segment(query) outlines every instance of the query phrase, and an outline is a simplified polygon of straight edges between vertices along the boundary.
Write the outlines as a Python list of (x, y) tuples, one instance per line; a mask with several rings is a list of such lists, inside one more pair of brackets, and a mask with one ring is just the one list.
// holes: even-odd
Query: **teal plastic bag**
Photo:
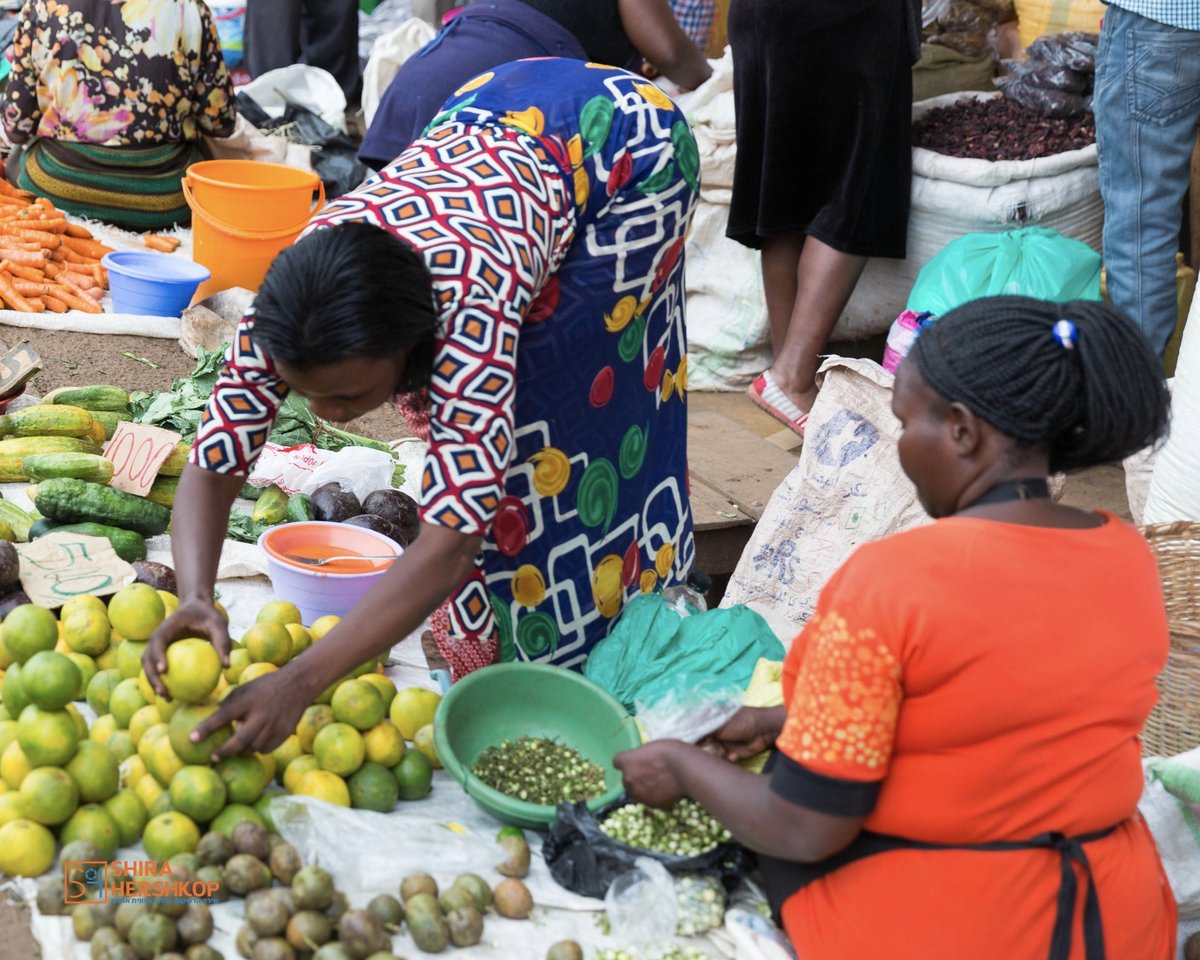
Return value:
[(1002, 233), (971, 233), (951, 241), (921, 269), (907, 303), (907, 309), (941, 316), (957, 306), (979, 298), (1000, 295), (1021, 295), (1057, 302), (1101, 299), (1100, 284), (1101, 256), (1087, 244), (1047, 228), (1031, 227)]
[(658, 594), (646, 594), (629, 602), (608, 636), (595, 645), (584, 666), (583, 674), (610, 693), (633, 713), (636, 701), (655, 704), (675, 688), (674, 679), (685, 674), (704, 679), (706, 684), (746, 689), (759, 659), (783, 660), (786, 650), (760, 615), (741, 605), (682, 616)]

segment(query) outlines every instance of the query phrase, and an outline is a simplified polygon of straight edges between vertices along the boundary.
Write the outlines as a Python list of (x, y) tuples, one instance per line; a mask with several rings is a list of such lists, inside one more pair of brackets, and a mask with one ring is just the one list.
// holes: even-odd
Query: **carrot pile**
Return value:
[(73, 309), (91, 313), (102, 313), (101, 299), (107, 284), (107, 275), (99, 260), (113, 249), (96, 241), (86, 228), (70, 222), (48, 199), (35, 197), (0, 179), (0, 298), (6, 306), (16, 311), (38, 313), (49, 311), (63, 313)]

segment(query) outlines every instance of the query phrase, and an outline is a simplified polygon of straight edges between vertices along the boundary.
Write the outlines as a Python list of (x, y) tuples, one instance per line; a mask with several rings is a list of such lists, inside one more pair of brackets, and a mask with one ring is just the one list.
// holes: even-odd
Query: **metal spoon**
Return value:
[(366, 560), (370, 561), (383, 560), (396, 560), (398, 555), (378, 555), (374, 556), (360, 555), (349, 555), (318, 558), (304, 557), (285, 553), (284, 558), (306, 565), (315, 566), (321, 566), (338, 561)]

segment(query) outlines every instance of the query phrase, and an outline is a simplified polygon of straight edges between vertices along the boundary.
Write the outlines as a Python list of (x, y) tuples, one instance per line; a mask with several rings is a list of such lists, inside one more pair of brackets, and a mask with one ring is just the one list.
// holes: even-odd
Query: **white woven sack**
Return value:
[(1152, 758), (1144, 762), (1144, 791), (1137, 807), (1153, 835), (1166, 873), (1177, 903), (1181, 920), (1200, 920), (1200, 789), (1195, 787), (1195, 775), (1200, 772), (1200, 747), (1168, 759)]
[(1145, 506), (1144, 522), (1148, 524), (1181, 520), (1200, 520), (1200, 295), (1193, 299), (1180, 347), (1173, 386), (1170, 432), (1157, 457)]
[(721, 604), (724, 608), (742, 602), (759, 613), (787, 645), (811, 616), (823, 585), (859, 544), (875, 540), (930, 521), (898, 461), (899, 423), (890, 410), (893, 377), (872, 361), (831, 357), (822, 364), (818, 376), (820, 390), (810, 415), (798, 464), (773, 494), (732, 576)]
[(680, 98), (680, 103), (691, 123), (701, 157), (701, 195), (686, 242), (686, 321), (688, 340), (688, 385), (692, 390), (742, 390), (771, 363), (769, 331), (758, 252), (725, 237), (736, 152), (734, 121), (732, 57), (727, 48), (725, 56), (714, 64), (713, 76), (697, 90)]
[[(904, 307), (919, 270), (951, 240), (972, 232), (1000, 232), (1030, 226), (1048, 227), (1100, 249), (1104, 211), (1100, 200), (1096, 146), (1031, 160), (994, 162), (950, 157), (921, 148), (914, 149), (912, 194), (906, 260), (870, 260), (839, 323), (838, 332), (854, 340), (885, 332)], [(961, 91), (913, 104), (914, 121), (935, 107), (946, 106), (967, 98), (984, 99), (1000, 95)]]

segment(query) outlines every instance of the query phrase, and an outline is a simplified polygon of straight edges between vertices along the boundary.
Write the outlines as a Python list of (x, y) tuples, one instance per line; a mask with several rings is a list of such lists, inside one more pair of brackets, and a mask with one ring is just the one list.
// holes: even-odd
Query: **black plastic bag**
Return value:
[(752, 863), (750, 856), (740, 845), (730, 842), (719, 845), (705, 854), (694, 857), (680, 857), (631, 847), (604, 834), (599, 823), (611, 813), (630, 802), (623, 797), (593, 814), (584, 803), (560, 804), (543, 843), (543, 857), (555, 881), (564, 888), (585, 896), (604, 898), (613, 880), (633, 869), (637, 858), (647, 857), (660, 862), (671, 874), (706, 873), (718, 875), (727, 889), (733, 889), (739, 879), (749, 871)]
[(1001, 77), (994, 80), (996, 86), (1006, 98), (1027, 109), (1049, 118), (1070, 118), (1080, 116), (1091, 109), (1091, 98), (1080, 94), (1044, 89), (1033, 85), (1019, 77)]
[(311, 161), (313, 169), (322, 180), (327, 197), (334, 198), (356, 188), (366, 177), (367, 169), (357, 157), (358, 147), (348, 135), (338, 130), (307, 108), (287, 101), (284, 113), (276, 118), (271, 117), (251, 98), (241, 92), (237, 98), (238, 111), (251, 123), (261, 130), (269, 131), (288, 126), (287, 135), (292, 142), (314, 146)]
[(1027, 52), (1030, 59), (1087, 73), (1095, 73), (1095, 62), (1099, 39), (1098, 34), (1081, 32), (1072, 32), (1042, 36), (1035, 40), (1029, 47)]
[(1091, 89), (1092, 75), (1079, 71), (1031, 59), (1024, 60), (1006, 59), (1001, 62), (1008, 73), (1038, 88), (1085, 95)]

